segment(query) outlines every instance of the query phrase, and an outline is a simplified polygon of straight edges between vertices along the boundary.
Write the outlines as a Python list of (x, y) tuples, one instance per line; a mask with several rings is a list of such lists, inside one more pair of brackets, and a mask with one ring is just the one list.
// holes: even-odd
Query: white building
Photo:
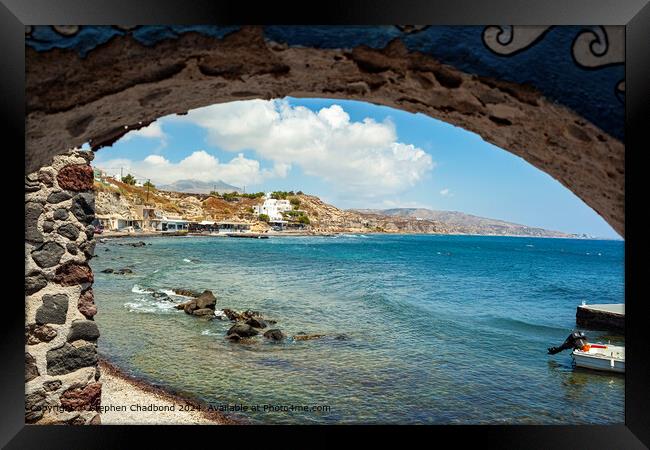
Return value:
[(281, 213), (284, 212), (289, 211), (293, 208), (288, 200), (279, 200), (271, 198), (271, 193), (266, 193), (264, 199), (265, 199), (263, 204), (254, 206), (253, 210), (256, 215), (264, 214), (268, 215), (271, 222), (278, 221), (282, 221), (283, 217)]

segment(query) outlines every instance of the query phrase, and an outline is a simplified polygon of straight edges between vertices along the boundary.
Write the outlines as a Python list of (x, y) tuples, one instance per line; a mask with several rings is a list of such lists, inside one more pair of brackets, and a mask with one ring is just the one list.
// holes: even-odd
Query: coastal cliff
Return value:
[[(371, 233), (454, 234), (501, 235), (547, 237), (576, 237), (572, 234), (532, 227), (450, 211), (435, 211), (423, 209), (361, 210), (345, 210), (326, 203), (316, 196), (299, 192), (281, 193), (291, 201), (296, 215), (306, 216), (308, 220), (306, 229), (315, 233)], [(262, 198), (239, 193), (225, 194), (213, 194), (185, 193), (159, 190), (154, 187), (134, 186), (111, 179), (95, 182), (97, 215), (116, 215), (126, 218), (136, 216), (136, 206), (145, 204), (153, 207), (165, 215), (178, 215), (188, 220), (197, 221), (208, 220), (248, 222), (254, 232), (263, 232), (271, 228), (253, 212), (253, 207), (262, 203)], [(287, 219), (292, 220), (291, 212)]]

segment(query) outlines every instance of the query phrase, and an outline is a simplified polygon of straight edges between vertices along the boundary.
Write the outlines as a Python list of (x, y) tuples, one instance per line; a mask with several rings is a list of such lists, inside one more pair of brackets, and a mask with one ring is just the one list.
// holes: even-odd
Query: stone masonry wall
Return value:
[(52, 424), (99, 424), (98, 408), (101, 398), (96, 342), (100, 334), (93, 317), (96, 313), (92, 289), (93, 275), (88, 263), (94, 252), (93, 228), (90, 224), (94, 217), (93, 172), (89, 162), (93, 159), (93, 152), (75, 150), (55, 157), (52, 164), (27, 175), (25, 179), (25, 292), (26, 298), (25, 321), (25, 383), (25, 423)]

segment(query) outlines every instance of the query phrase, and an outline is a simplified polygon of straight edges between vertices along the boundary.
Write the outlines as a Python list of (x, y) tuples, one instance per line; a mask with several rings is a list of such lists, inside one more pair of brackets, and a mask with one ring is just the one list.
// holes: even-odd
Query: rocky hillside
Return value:
[[(324, 202), (317, 197), (300, 193), (284, 193), (294, 206), (296, 217), (300, 215), (308, 218), (309, 225), (306, 229), (318, 233), (334, 233), (339, 232), (360, 233), (382, 232), (399, 233), (477, 234), (564, 237), (571, 237), (567, 234), (459, 213), (414, 209), (374, 210), (343, 210)], [(243, 221), (251, 223), (253, 231), (264, 231), (270, 227), (254, 214), (252, 207), (263, 202), (263, 198), (251, 198), (241, 194), (223, 195), (194, 194), (159, 190), (151, 188), (131, 186), (108, 178), (103, 182), (95, 182), (97, 214), (116, 214), (126, 217), (135, 216), (134, 205), (147, 204), (153, 206), (166, 215), (180, 215), (189, 220)]]

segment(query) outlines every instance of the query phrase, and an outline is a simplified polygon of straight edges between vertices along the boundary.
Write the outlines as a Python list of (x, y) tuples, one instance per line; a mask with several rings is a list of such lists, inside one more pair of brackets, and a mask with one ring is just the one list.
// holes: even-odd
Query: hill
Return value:
[[(568, 234), (455, 212), (420, 209), (362, 210), (344, 210), (323, 202), (320, 198), (300, 192), (283, 192), (281, 196), (291, 201), (294, 209), (286, 214), (285, 220), (296, 222), (301, 216), (308, 218), (308, 230), (317, 233), (369, 233), (378, 232), (395, 233), (508, 235), (550, 237), (573, 237)], [(255, 231), (264, 231), (270, 227), (253, 212), (253, 206), (262, 204), (265, 199), (249, 194), (231, 194), (234, 190), (229, 189), (227, 194), (190, 193), (134, 186), (108, 178), (95, 183), (96, 199), (96, 211), (98, 215), (117, 215), (127, 218), (136, 216), (135, 205), (148, 204), (166, 216), (181, 216), (188, 220), (241, 221), (251, 223)]]
[(179, 180), (170, 184), (157, 186), (159, 190), (182, 193), (207, 194), (211, 192), (225, 193), (228, 192), (236, 192), (241, 193), (243, 190), (238, 187), (228, 184), (222, 181), (205, 182), (196, 180)]

